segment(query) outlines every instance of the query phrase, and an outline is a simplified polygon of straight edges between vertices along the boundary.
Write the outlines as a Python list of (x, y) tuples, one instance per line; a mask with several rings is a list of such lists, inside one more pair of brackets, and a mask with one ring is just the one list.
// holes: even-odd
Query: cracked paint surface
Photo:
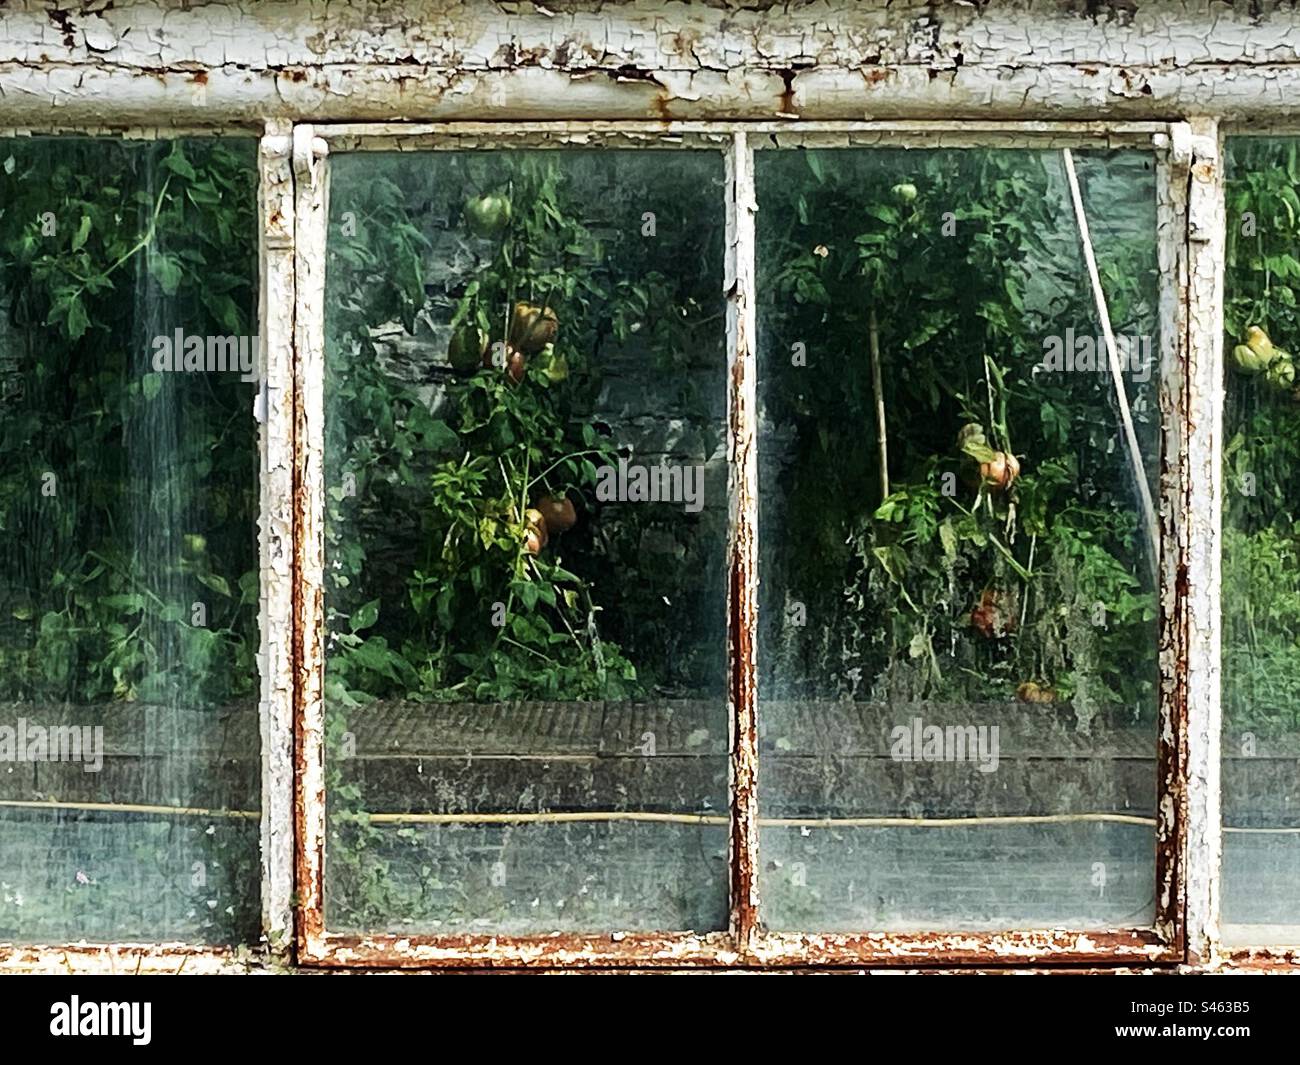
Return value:
[(396, 5), (354, 0), (276, 3), (62, 2), (12, 0), (0, 5), (0, 102), (15, 122), (46, 120), (52, 111), (84, 119), (198, 121), (217, 112), (254, 123), (273, 116), (336, 120), (543, 118), (755, 119), (759, 118), (1022, 117), (1049, 110), (1057, 117), (1297, 115), (1300, 107), (1300, 12), (1281, 2), (1231, 7), (1173, 2), (1084, 3), (1080, 0), (1011, 0), (945, 5), (903, 0), (885, 6), (830, 0), (792, 4), (719, 2), (688, 4), (669, 0), (513, 2), (424, 1)]

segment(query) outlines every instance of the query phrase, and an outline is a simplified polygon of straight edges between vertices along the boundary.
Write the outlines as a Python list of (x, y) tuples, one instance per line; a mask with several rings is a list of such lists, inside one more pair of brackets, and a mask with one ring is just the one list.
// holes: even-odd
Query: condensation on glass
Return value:
[(1300, 401), (1292, 353), (1300, 349), (1300, 197), (1300, 139), (1241, 137), (1227, 141), (1227, 252), (1224, 304), (1225, 401), (1223, 416), (1222, 662), (1222, 803), (1223, 825), (1222, 908), (1223, 939), (1228, 945), (1300, 944), (1300, 520)]
[(1141, 477), (1158, 498), (1159, 442), (1155, 169), (1153, 155), (1141, 151), (1075, 152), (1074, 159), (1121, 367), (1118, 391), (1084, 259), (1062, 152), (1022, 150), (885, 150), (758, 152), (756, 160), (760, 360), (760, 788), (762, 920), (774, 930), (883, 931), (1130, 927), (1150, 925), (1155, 913), (1156, 728), (1158, 698), (1155, 521), (1137, 490)]
[(255, 942), (259, 934), (257, 665), (258, 621), (256, 383), (256, 141), (249, 139), (186, 139), (153, 143), (67, 137), (0, 139), (0, 431), (5, 462), (0, 475), (0, 942), (136, 941)]
[(725, 642), (727, 487), (723, 297), (723, 161), (718, 151), (477, 150), (332, 154), (326, 290), (325, 471), (326, 926), (332, 931), (436, 933), (718, 929), (727, 921), (727, 744)]

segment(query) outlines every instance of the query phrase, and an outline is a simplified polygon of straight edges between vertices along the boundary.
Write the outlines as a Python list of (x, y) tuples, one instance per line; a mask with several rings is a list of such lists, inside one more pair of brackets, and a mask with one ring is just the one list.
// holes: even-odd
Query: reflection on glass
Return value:
[(1154, 828), (1157, 662), (1152, 526), (1137, 489), (1140, 477), (1157, 484), (1159, 444), (1155, 183), (1152, 160), (1140, 152), (1074, 154), (1120, 361), (1121, 399), (1086, 272), (1062, 155), (1056, 152), (847, 150), (757, 153), (760, 326), (760, 714), (763, 920), (773, 929), (872, 930), (1142, 926), (1154, 920)]
[(0, 942), (141, 941), (256, 942), (259, 933), (257, 647), (257, 445), (252, 410), (256, 371), (256, 144), (248, 140), (185, 140), (148, 144), (69, 138), (0, 140), (0, 469)]
[(722, 292), (722, 160), (718, 152), (537, 150), (338, 155), (331, 162), (326, 389), (328, 814), (325, 922), (336, 931), (509, 932), (717, 929), (726, 922), (725, 552), (727, 500)]
[(1222, 558), (1223, 852), (1222, 918), (1226, 942), (1300, 943), (1300, 683), (1300, 474), (1300, 403), (1292, 352), (1300, 347), (1300, 263), (1295, 256), (1300, 229), (1299, 171), (1296, 140), (1242, 138), (1229, 141), (1227, 187), (1228, 214), (1225, 313), (1224, 501)]

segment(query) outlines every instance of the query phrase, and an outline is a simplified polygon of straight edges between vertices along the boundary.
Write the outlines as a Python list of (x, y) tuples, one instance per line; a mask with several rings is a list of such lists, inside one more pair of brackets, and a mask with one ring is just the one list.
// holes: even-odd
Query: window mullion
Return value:
[(282, 120), (268, 121), (259, 152), (260, 381), (256, 411), (261, 428), (260, 511), (259, 531), (260, 571), (261, 764), (262, 768), (261, 827), (262, 930), (273, 953), (281, 956), (288, 949), (292, 924), (291, 899), (293, 884), (293, 665), (292, 629), (293, 593), (293, 411), (294, 213), (290, 123)]
[(317, 956), (323, 948), (323, 871), (325, 836), (323, 630), (324, 485), (323, 480), (324, 301), (328, 192), (327, 142), (315, 137), (312, 126), (299, 126), (294, 129), (293, 158), (296, 189), (295, 272), (296, 297), (294, 401), (295, 413), (295, 564), (297, 583), (295, 609), (295, 658), (297, 713), (295, 738), (297, 842), (296, 889), (300, 904), (297, 934), (300, 958)]
[(1187, 249), (1186, 405), (1181, 420), (1185, 426), (1186, 588), (1184, 661), (1186, 682), (1185, 763), (1187, 838), (1185, 887), (1188, 961), (1205, 961), (1217, 941), (1221, 846), (1220, 743), (1220, 620), (1224, 366), (1223, 359), (1223, 308), (1226, 241), (1223, 159), (1220, 127), (1215, 120), (1193, 119), (1186, 128), (1189, 160)]
[(757, 438), (755, 314), (755, 201), (752, 151), (744, 132), (735, 134), (727, 156), (726, 255), (730, 512), (731, 526), (728, 662), (731, 685), (731, 908), (730, 931), (745, 951), (756, 929), (758, 908), (757, 867), (758, 836), (757, 787), (758, 752), (756, 707), (757, 585)]

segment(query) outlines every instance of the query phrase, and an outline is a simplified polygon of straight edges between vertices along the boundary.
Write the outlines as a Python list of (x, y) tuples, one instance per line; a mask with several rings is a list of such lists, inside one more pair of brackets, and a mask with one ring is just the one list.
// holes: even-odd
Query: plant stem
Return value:
[(881, 503), (889, 496), (888, 457), (886, 415), (883, 390), (877, 314), (874, 304), (869, 313), (869, 337), (871, 364), (872, 384), (875, 403)]
[[(1028, 560), (1027, 571), (1032, 577), (1036, 543), (1037, 533), (1031, 534), (1031, 543)], [(1027, 612), (1030, 590), (1027, 584), (1022, 602), (1022, 606), (1020, 622), (1020, 628), (1023, 632)]]
[[(164, 180), (146, 232), (137, 243), (106, 268), (100, 276), (102, 278), (108, 276), (152, 242), (156, 229), (158, 220), (165, 201), (165, 197), (171, 177), (170, 173)], [(83, 281), (82, 285), (75, 290), (73, 298), (79, 297), (84, 290), (88, 281)]]
[(528, 483), (529, 488), (541, 481), (553, 470), (564, 462), (573, 458), (590, 455), (599, 455), (604, 453), (599, 449), (589, 449), (571, 453), (560, 458), (535, 478)]

